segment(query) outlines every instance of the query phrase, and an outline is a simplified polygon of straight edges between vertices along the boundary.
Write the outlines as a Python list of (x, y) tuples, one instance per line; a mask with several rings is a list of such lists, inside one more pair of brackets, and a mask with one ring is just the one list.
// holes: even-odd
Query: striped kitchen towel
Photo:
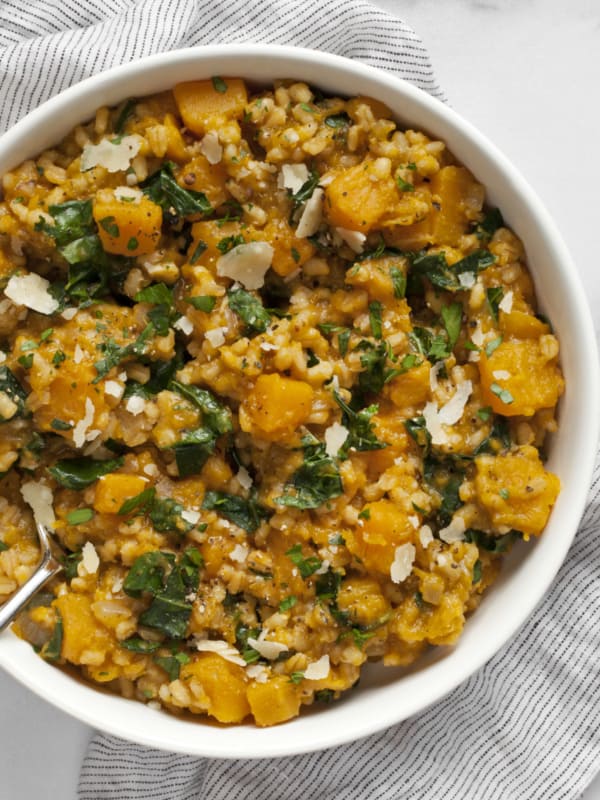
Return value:
[[(144, 748), (100, 733), (93, 737), (82, 767), (79, 788), (79, 800), (299, 800), (303, 798), (368, 800), (552, 800), (578, 798), (600, 765), (600, 683), (596, 680), (600, 637), (600, 550), (595, 539), (600, 522), (600, 470), (596, 469), (591, 501), (570, 554), (547, 598), (517, 637), (476, 674), (433, 708), (381, 733), (348, 745), (308, 755), (260, 761), (209, 760)], [(388, 69), (443, 100), (426, 51), (419, 37), (405, 24), (363, 0), (191, 0), (3, 0), (0, 4), (0, 127), (6, 128), (51, 95), (95, 72), (157, 52), (192, 45), (225, 42), (277, 42), (323, 49)]]

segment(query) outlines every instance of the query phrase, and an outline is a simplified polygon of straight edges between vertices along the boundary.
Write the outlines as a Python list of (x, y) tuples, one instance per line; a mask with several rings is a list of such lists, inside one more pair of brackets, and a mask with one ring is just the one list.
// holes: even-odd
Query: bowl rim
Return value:
[[(359, 86), (378, 84), (379, 94), (395, 95), (397, 109), (403, 99), (411, 109), (443, 129), (438, 133), (456, 154), (455, 141), (468, 148), (474, 159), (459, 158), (469, 169), (477, 158), (497, 175), (504, 191), (514, 194), (516, 205), (529, 211), (535, 233), (554, 256), (550, 271), (566, 291), (566, 313), (575, 343), (585, 344), (588, 363), (579, 376), (578, 397), (568, 401), (577, 403), (578, 413), (586, 419), (586, 435), (575, 419), (569, 425), (575, 432), (578, 480), (562, 490), (568, 495), (567, 534), (546, 548), (543, 536), (534, 548), (543, 552), (545, 568), (536, 576), (528, 566), (534, 556), (524, 559), (525, 567), (517, 569), (515, 585), (527, 590), (508, 620), (500, 621), (494, 635), (477, 648), (468, 643), (469, 664), (461, 654), (460, 641), (447, 657), (400, 679), (395, 685), (365, 690), (366, 694), (336, 703), (325, 713), (302, 716), (279, 727), (261, 729), (247, 725), (232, 728), (184, 722), (78, 682), (44, 662), (9, 630), (0, 636), (0, 665), (32, 691), (77, 718), (108, 733), (153, 747), (209, 757), (257, 758), (292, 755), (336, 746), (375, 733), (432, 706), (478, 670), (513, 637), (545, 595), (566, 556), (583, 512), (595, 460), (600, 421), (596, 413), (600, 397), (600, 384), (594, 328), (581, 282), (565, 245), (548, 212), (522, 175), (486, 136), (449, 107), (394, 74), (329, 53), (286, 45), (233, 44), (201, 46), (152, 55), (137, 61), (115, 67), (81, 81), (38, 106), (0, 138), (1, 171), (22, 161), (21, 155), (50, 119), (64, 118), (65, 134), (73, 125), (70, 120), (108, 101), (113, 104), (126, 98), (128, 81), (143, 85), (150, 75), (158, 86), (157, 74), (191, 68), (190, 79), (214, 74), (243, 75), (244, 64), (253, 75), (260, 68), (275, 78), (295, 71), (313, 85), (356, 81)], [(476, 614), (494, 619), (487, 596)], [(468, 623), (462, 637), (470, 639)], [(153, 92), (135, 90), (138, 97)], [(31, 157), (43, 147), (27, 151)]]

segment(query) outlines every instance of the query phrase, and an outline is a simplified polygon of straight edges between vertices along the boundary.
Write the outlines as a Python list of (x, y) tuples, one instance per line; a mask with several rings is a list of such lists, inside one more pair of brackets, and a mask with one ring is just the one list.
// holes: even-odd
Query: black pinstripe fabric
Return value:
[[(596, 541), (600, 504), (591, 503), (567, 561), (546, 600), (516, 639), (473, 677), (430, 710), (384, 732), (350, 745), (303, 756), (266, 761), (205, 760), (143, 748), (100, 733), (93, 738), (82, 767), (78, 800), (293, 800), (346, 798), (356, 800), (575, 800), (594, 776), (600, 757), (600, 685), (596, 660), (600, 649), (600, 599), (600, 549)], [(44, 100), (77, 81), (106, 68), (164, 50), (206, 43), (258, 41), (295, 44), (335, 52), (394, 72), (443, 100), (423, 43), (409, 27), (363, 0), (267, 0), (254, 4), (244, 0), (32, 0), (2, 0), (0, 10), (0, 128), (6, 128)], [(600, 475), (597, 469), (592, 496), (600, 494)]]

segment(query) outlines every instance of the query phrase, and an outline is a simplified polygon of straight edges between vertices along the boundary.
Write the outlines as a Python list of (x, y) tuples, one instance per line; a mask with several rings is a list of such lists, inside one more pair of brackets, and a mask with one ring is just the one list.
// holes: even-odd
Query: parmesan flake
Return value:
[(33, 481), (29, 481), (21, 485), (21, 493), (25, 502), (29, 505), (33, 512), (36, 523), (50, 529), (54, 528), (55, 516), (53, 508), (53, 494), (51, 488), (42, 483)]
[(199, 147), (200, 151), (211, 165), (214, 165), (220, 163), (223, 153), (223, 148), (220, 143), (216, 132), (210, 131), (202, 139)]
[(502, 299), (498, 306), (499, 309), (508, 314), (511, 312), (513, 303), (513, 291), (511, 290), (506, 293)]
[(239, 282), (248, 290), (260, 289), (264, 283), (264, 276), (271, 265), (274, 253), (273, 247), (269, 243), (262, 241), (239, 244), (220, 257), (217, 262), (217, 274), (222, 277), (227, 277)]
[(289, 189), (293, 195), (297, 193), (309, 178), (309, 173), (306, 164), (301, 163), (299, 164), (283, 164), (278, 179), (278, 184), (279, 188)]
[(416, 550), (413, 544), (406, 543), (396, 547), (393, 561), (390, 568), (390, 577), (394, 583), (402, 583), (411, 573), (416, 554)]
[(324, 193), (322, 188), (317, 187), (310, 198), (306, 201), (295, 233), (298, 238), (303, 238), (314, 235), (317, 231), (321, 223), (322, 217), (322, 200)]
[(458, 280), (461, 286), (466, 289), (469, 289), (473, 287), (475, 283), (475, 274), (472, 272), (463, 272), (458, 275)]
[(224, 640), (214, 640), (202, 639), (195, 642), (196, 649), (201, 652), (213, 652), (220, 656), (225, 660), (238, 665), (245, 667), (246, 663), (237, 650)]
[(245, 546), (237, 543), (229, 554), (230, 559), (239, 563), (244, 563), (246, 560), (249, 553), (249, 549)]
[(185, 510), (181, 512), (181, 516), (184, 521), (190, 524), (195, 525), (198, 523), (201, 517), (200, 513), (196, 510), (191, 509), (189, 510)]
[(308, 680), (321, 680), (328, 677), (330, 670), (329, 656), (326, 654), (315, 662), (310, 663), (304, 671), (304, 678)]
[(140, 189), (127, 186), (120, 186), (114, 189), (114, 194), (117, 199), (123, 201), (130, 203), (134, 205), (138, 205), (143, 197), (143, 193)]
[(144, 411), (146, 405), (146, 401), (144, 398), (137, 395), (132, 395), (127, 401), (126, 406), (126, 410), (134, 416), (138, 415)]
[(50, 284), (46, 279), (35, 273), (30, 273), (26, 275), (13, 275), (9, 280), (4, 291), (6, 296), (14, 303), (46, 315), (52, 314), (59, 308), (59, 303), (48, 291)]
[(117, 381), (113, 380), (107, 380), (104, 385), (105, 394), (120, 399), (124, 392), (124, 386)]
[(439, 421), (444, 424), (451, 425), (455, 424), (462, 417), (465, 406), (472, 392), (472, 382), (468, 380), (459, 384), (453, 396), (439, 411)]
[(253, 664), (247, 666), (246, 671), (247, 676), (254, 680), (258, 683), (266, 683), (268, 679), (269, 673), (269, 668), (263, 665), (259, 664)]
[(444, 361), (437, 361), (430, 369), (429, 376), (430, 388), (433, 393), (438, 387), (438, 377), (439, 373), (444, 367)]
[(263, 630), (258, 639), (248, 637), (247, 641), (250, 647), (254, 649), (264, 658), (268, 660), (275, 660), (283, 652), (288, 651), (288, 646), (275, 641), (268, 641), (264, 638), (267, 632)]
[(189, 336), (193, 333), (194, 327), (193, 322), (186, 316), (182, 316), (177, 319), (173, 325), (174, 328)]
[(73, 429), (73, 441), (76, 447), (81, 448), (85, 444), (86, 438), (86, 433), (94, 420), (95, 411), (95, 407), (90, 398), (86, 398), (85, 403), (85, 413), (83, 418), (77, 422)]
[(83, 149), (81, 157), (81, 171), (83, 172), (98, 166), (106, 168), (109, 173), (128, 170), (132, 159), (140, 152), (142, 141), (141, 136), (133, 135), (118, 137), (112, 140), (105, 138), (100, 141), (97, 145), (87, 144)]
[(434, 539), (432, 531), (429, 525), (422, 525), (419, 531), (419, 539), (422, 546), (425, 550)]
[(366, 237), (363, 233), (341, 227), (336, 227), (335, 231), (340, 237), (354, 252), (358, 254), (362, 253)]
[(244, 466), (240, 466), (236, 477), (240, 485), (243, 489), (248, 490), (252, 487), (253, 481), (250, 475), (247, 470)]
[(464, 519), (461, 517), (455, 516), (448, 526), (439, 530), (439, 536), (441, 540), (449, 544), (455, 542), (464, 540), (464, 533), (466, 528)]
[(325, 430), (325, 447), (327, 455), (331, 457), (336, 457), (347, 438), (349, 434), (349, 430), (343, 425), (337, 422), (335, 422)]
[(433, 402), (428, 402), (423, 409), (423, 415), (426, 427), (431, 436), (433, 444), (438, 445), (446, 444), (448, 441), (448, 437), (442, 426), (438, 413), (437, 403)]
[(211, 330), (205, 332), (205, 337), (211, 345), (215, 348), (217, 348), (224, 344), (225, 340), (226, 327), (218, 327)]
[(98, 570), (100, 564), (100, 560), (94, 546), (91, 542), (87, 541), (82, 548), (82, 558), (80, 565), (83, 569), (84, 573), (87, 575), (95, 574)]
[(78, 311), (78, 308), (72, 307), (66, 307), (61, 313), (61, 315), (65, 320), (69, 321), (74, 318)]
[(74, 347), (73, 362), (76, 364), (80, 364), (84, 357), (84, 353), (82, 349), (78, 343)]

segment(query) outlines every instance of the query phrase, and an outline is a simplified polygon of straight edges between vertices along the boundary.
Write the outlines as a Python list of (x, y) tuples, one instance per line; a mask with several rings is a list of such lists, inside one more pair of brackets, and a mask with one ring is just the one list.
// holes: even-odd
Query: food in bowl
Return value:
[(454, 643), (514, 541), (541, 534), (559, 491), (559, 480), (542, 465), (544, 439), (556, 429), (555, 410), (564, 385), (551, 324), (539, 316), (522, 244), (485, 200), (484, 186), (437, 141), (418, 131), (399, 129), (390, 110), (374, 99), (325, 97), (302, 83), (284, 81), (250, 95), (242, 79), (214, 77), (99, 111), (56, 146), (4, 175), (0, 221), (3, 282), (0, 461), (3, 515), (0, 590), (6, 597), (32, 573), (38, 557), (33, 518), (52, 529), (66, 551), (65, 572), (17, 621), (16, 630), (52, 663), (75, 665), (87, 679), (156, 707), (208, 715), (223, 723), (271, 725), (291, 719), (307, 704), (331, 702), (355, 685), (368, 659), (405, 667), (431, 646)]

